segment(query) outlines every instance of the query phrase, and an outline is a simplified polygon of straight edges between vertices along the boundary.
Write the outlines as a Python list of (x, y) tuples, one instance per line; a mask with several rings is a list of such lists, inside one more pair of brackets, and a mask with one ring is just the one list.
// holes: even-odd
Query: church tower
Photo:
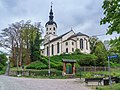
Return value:
[(53, 17), (52, 5), (51, 3), (51, 7), (49, 15), (49, 20), (45, 25), (46, 31), (45, 38), (48, 38), (48, 36), (50, 40), (51, 40), (56, 37), (57, 37), (57, 33), (56, 35), (57, 31), (56, 33), (57, 26), (56, 22), (53, 20), (54, 16)]

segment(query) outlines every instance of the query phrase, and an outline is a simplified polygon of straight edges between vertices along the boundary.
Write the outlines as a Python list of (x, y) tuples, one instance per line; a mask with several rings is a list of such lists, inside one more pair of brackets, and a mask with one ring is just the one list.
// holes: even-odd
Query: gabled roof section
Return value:
[(79, 32), (75, 35), (78, 36), (85, 36), (89, 37), (89, 36), (80, 32)]
[(67, 39), (69, 39), (73, 38), (77, 36), (85, 36), (89, 37), (89, 36), (80, 32), (76, 33), (78, 34), (72, 35), (72, 36)]
[[(59, 36), (49, 41), (51, 42), (55, 41), (61, 38), (66, 35), (72, 31), (74, 32), (75, 31), (71, 30), (67, 32), (66, 33)], [(46, 44), (48, 44), (47, 42)]]

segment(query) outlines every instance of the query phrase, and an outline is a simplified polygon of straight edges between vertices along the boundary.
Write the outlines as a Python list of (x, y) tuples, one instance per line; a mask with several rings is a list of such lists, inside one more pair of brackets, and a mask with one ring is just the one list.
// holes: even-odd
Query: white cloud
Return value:
[[(58, 25), (58, 31), (57, 31), (59, 35), (68, 31), (69, 31), (72, 26), (76, 33), (77, 32), (82, 32), (92, 36), (92, 35), (96, 35), (106, 33), (106, 30), (107, 26), (105, 25), (101, 26), (99, 25), (100, 19), (102, 16), (103, 18), (102, 2), (104, 1), (100, 0), (52, 0), (53, 2), (53, 10), (55, 18), (54, 18), (56, 22)], [(1, 17), (0, 25), (0, 29), (7, 27), (9, 23), (10, 24), (21, 20), (29, 20), (29, 18), (32, 22), (36, 22), (38, 21), (42, 22), (43, 27), (44, 25), (48, 20), (49, 13), (50, 7), (50, 1), (48, 0), (10, 0), (0, 0), (0, 12), (1, 10), (0, 19)], [(110, 38), (107, 35), (105, 38), (107, 37)], [(103, 37), (100, 39), (104, 39)], [(111, 36), (114, 37), (114, 36), (115, 35)]]

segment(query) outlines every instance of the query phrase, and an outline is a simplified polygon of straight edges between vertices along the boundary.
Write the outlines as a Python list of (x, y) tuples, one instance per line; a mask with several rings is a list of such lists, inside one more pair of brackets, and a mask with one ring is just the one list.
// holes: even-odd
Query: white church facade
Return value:
[(58, 36), (57, 33), (57, 25), (55, 21), (53, 20), (54, 16), (53, 17), (52, 5), (50, 11), (49, 21), (45, 24), (46, 32), (45, 36), (44, 37), (44, 48), (42, 52), (42, 53), (44, 56), (48, 56), (59, 55), (63, 53), (72, 53), (77, 49), (79, 49), (81, 53), (89, 54), (90, 52), (89, 36), (80, 32), (79, 33), (75, 33), (72, 29), (62, 35)]

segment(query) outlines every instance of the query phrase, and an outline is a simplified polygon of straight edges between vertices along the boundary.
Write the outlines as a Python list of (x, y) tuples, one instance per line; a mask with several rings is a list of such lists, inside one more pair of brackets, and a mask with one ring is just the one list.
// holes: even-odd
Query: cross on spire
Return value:
[(52, 8), (53, 2), (51, 0), (51, 10)]

